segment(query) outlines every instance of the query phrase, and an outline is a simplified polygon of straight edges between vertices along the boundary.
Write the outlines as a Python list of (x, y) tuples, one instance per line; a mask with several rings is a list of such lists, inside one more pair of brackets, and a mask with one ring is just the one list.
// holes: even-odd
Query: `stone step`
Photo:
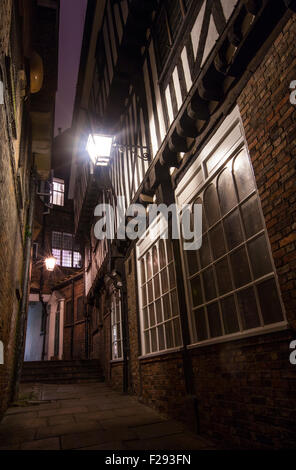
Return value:
[(99, 360), (62, 360), (60, 361), (47, 361), (25, 362), (24, 361), (21, 381), (24, 383), (38, 382), (47, 383), (70, 383), (93, 382), (101, 382), (104, 380)]

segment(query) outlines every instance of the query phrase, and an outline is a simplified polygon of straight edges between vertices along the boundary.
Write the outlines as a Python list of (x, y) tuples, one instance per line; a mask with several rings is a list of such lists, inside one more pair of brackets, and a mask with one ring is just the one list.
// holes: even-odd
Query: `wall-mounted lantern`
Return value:
[(49, 271), (53, 271), (57, 263), (57, 261), (55, 257), (52, 256), (45, 259), (46, 270), (47, 269)]
[(90, 134), (87, 141), (86, 148), (90, 158), (94, 165), (99, 166), (108, 166), (112, 153), (112, 149), (116, 149), (123, 154), (126, 150), (130, 150), (137, 158), (140, 158), (146, 161), (150, 160), (150, 156), (148, 147), (144, 146), (136, 145), (129, 145), (121, 144), (114, 142), (114, 137), (109, 135), (97, 134)]

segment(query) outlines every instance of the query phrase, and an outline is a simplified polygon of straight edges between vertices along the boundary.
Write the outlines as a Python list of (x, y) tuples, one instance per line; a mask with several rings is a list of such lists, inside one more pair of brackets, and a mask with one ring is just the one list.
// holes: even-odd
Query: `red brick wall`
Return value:
[(115, 362), (110, 364), (110, 370), (111, 368), (110, 375), (110, 385), (115, 389), (120, 392), (122, 392), (123, 388), (123, 364), (121, 360), (119, 363)]

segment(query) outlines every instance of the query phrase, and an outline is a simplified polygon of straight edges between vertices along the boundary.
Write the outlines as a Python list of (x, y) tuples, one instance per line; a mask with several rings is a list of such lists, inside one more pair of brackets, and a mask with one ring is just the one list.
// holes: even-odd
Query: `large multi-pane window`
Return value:
[(81, 268), (81, 255), (79, 251), (79, 245), (76, 243), (73, 235), (68, 233), (52, 231), (52, 255), (57, 259), (57, 264), (63, 267), (76, 268)]
[(192, 339), (194, 343), (265, 327), (283, 322), (284, 318), (269, 248), (269, 244), (258, 197), (254, 176), (247, 152), (243, 148), (225, 163), (221, 167), (197, 194), (193, 202), (203, 205), (203, 235), (201, 248), (196, 251), (184, 251), (188, 283), (189, 300), (191, 308)]
[(111, 323), (112, 345), (112, 358), (113, 360), (117, 359), (121, 359), (123, 356), (122, 332), (122, 323), (121, 302), (120, 291), (114, 291), (112, 295), (111, 302)]
[(138, 259), (140, 289), (142, 344), (143, 354), (147, 354), (171, 349), (182, 345), (182, 341), (176, 285), (175, 268), (171, 241), (160, 238), (150, 246)]
[(60, 179), (54, 178), (52, 183), (52, 187), (50, 200), (51, 204), (55, 205), (64, 206), (64, 194), (65, 188), (64, 181)]

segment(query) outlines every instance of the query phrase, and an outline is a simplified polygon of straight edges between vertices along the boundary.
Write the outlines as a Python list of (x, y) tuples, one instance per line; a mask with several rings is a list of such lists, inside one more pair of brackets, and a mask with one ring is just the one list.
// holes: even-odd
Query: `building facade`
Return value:
[(57, 63), (58, 1), (45, 2), (41, 0), (22, 2), (4, 0), (0, 7), (0, 81), (1, 85), (0, 108), (0, 148), (1, 198), (0, 213), (1, 223), (0, 234), (1, 246), (0, 339), (4, 352), (4, 363), (0, 365), (0, 419), (9, 402), (15, 397), (19, 380), (24, 348), (30, 273), (32, 240), (35, 236), (34, 223), (35, 187), (39, 180), (46, 180), (49, 176), (51, 154), (52, 128), (57, 75)]
[[(85, 301), (89, 320), (88, 340), (90, 357), (100, 358), (106, 380), (116, 388), (134, 394), (142, 401), (174, 417), (182, 419), (192, 428), (237, 447), (279, 447), (295, 445), (294, 421), (296, 370), (289, 360), (290, 344), (295, 338), (295, 118), (295, 107), (291, 101), (290, 83), (295, 79), (295, 1), (201, 0), (147, 1), (131, 0), (98, 2), (89, 0), (73, 121), (74, 145), (69, 191), (74, 204), (75, 233), (85, 246)], [(137, 240), (119, 236), (123, 228), (132, 229), (130, 214), (121, 219), (119, 209), (128, 210), (132, 203), (141, 203), (148, 215), (153, 203), (178, 206), (177, 220), (182, 234), (182, 207), (202, 206), (202, 243), (199, 249), (185, 250), (184, 240), (172, 237), (173, 216), (166, 221), (160, 215), (147, 219), (146, 229)], [(95, 166), (85, 151), (88, 135), (113, 135), (115, 144), (110, 161)], [(101, 214), (94, 210), (98, 204), (111, 204), (116, 215), (113, 239), (96, 237)]]

